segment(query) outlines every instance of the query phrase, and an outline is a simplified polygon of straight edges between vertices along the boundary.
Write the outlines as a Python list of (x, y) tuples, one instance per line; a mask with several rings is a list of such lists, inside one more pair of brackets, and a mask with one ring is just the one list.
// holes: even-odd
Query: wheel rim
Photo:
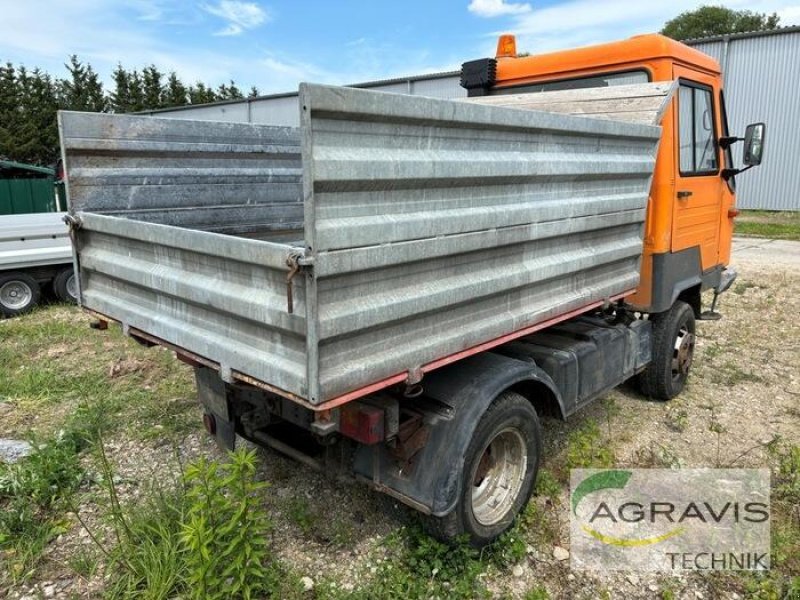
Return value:
[(14, 280), (6, 283), (0, 288), (0, 302), (7, 308), (14, 310), (18, 310), (26, 307), (32, 302), (33, 294), (33, 290), (23, 281)]
[(509, 428), (500, 432), (487, 444), (473, 473), (472, 510), (474, 517), (481, 525), (492, 526), (503, 520), (512, 508), (521, 490), (527, 469), (527, 448), (522, 436), (517, 430)]
[(78, 295), (77, 284), (76, 279), (74, 274), (70, 275), (66, 282), (66, 290), (68, 294), (72, 299), (77, 300)]
[(684, 378), (688, 375), (692, 362), (695, 343), (695, 334), (689, 330), (688, 326), (684, 324), (679, 330), (675, 340), (672, 363), (671, 367), (672, 371), (672, 375), (674, 379)]

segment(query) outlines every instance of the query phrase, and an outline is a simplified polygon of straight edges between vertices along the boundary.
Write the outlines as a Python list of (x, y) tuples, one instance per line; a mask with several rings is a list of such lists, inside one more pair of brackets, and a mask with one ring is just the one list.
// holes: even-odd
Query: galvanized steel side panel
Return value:
[(21, 269), (42, 266), (71, 263), (72, 251), (67, 228), (63, 220), (64, 213), (36, 213), (34, 214), (10, 215), (0, 215), (0, 270)]
[(299, 132), (292, 128), (259, 126), (237, 123), (214, 123), (133, 116), (62, 112), (58, 116), (68, 178), (68, 193), (71, 210), (119, 216), (137, 220), (228, 233), (243, 233), (255, 231), (301, 229), (303, 220), (300, 175)]
[(319, 390), (311, 389), (311, 402), (320, 402), (582, 308), (637, 287), (645, 211), (660, 131), (657, 127), (349, 89), (304, 85), (301, 90), (306, 211), (306, 241), (313, 250), (315, 290), (309, 292), (311, 346), (318, 340)]
[(301, 397), (306, 395), (306, 356), (305, 291), (301, 278), (294, 285), (294, 314), (287, 313), (286, 260), (292, 248), (278, 244), (88, 213), (77, 213), (82, 225), (77, 232), (77, 242), (82, 306), (120, 321), (124, 327), (132, 327), (219, 364), (222, 377), (231, 381), (239, 372)]

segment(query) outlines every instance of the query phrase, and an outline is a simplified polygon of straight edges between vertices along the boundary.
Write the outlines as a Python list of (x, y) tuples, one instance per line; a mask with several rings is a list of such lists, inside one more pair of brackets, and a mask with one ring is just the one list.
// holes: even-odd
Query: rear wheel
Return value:
[(25, 313), (38, 304), (40, 297), (40, 288), (38, 283), (30, 276), (21, 272), (12, 272), (0, 276), (0, 312), (7, 316), (14, 316)]
[(461, 494), (453, 511), (444, 517), (430, 517), (429, 524), (433, 534), (444, 539), (452, 539), (467, 533), (473, 546), (484, 546), (509, 529), (517, 515), (527, 503), (533, 490), (541, 451), (540, 427), (536, 411), (528, 400), (515, 392), (505, 392), (494, 400), (478, 423), (466, 453), (461, 478)]
[(60, 301), (64, 302), (77, 303), (78, 299), (77, 283), (74, 270), (71, 266), (60, 270), (53, 281), (53, 289), (56, 296)]
[(645, 370), (638, 377), (639, 387), (643, 394), (651, 398), (664, 401), (672, 399), (684, 389), (693, 360), (696, 338), (696, 326), (694, 312), (690, 305), (682, 301), (676, 301), (674, 305), (666, 312), (651, 316), (653, 331), (652, 360)]

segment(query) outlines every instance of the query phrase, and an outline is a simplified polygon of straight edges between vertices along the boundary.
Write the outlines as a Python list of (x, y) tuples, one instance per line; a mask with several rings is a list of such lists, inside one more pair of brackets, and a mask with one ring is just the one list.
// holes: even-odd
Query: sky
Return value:
[[(199, 80), (215, 86), (233, 79), (242, 90), (255, 84), (262, 93), (294, 92), (301, 81), (344, 84), (457, 69), (464, 60), (493, 56), (498, 33), (516, 33), (518, 50), (535, 53), (613, 40), (659, 30), (668, 19), (705, 3), (689, 0), (654, 1), (650, 0), (519, 0), (405, 0), (401, 1), (243, 0), (0, 0), (0, 61), (41, 68), (59, 77), (65, 74), (63, 64), (71, 53), (91, 63), (107, 84), (117, 63), (131, 69), (153, 64), (166, 72), (174, 70), (187, 84)], [(800, 24), (800, 0), (728, 0), (723, 3), (732, 8), (780, 14), (782, 25)]]

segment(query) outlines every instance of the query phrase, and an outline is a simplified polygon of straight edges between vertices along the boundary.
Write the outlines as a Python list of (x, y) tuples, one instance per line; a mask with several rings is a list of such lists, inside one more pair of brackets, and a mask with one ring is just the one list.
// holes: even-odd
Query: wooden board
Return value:
[(474, 97), (463, 99), (469, 102), (520, 109), (562, 113), (580, 116), (653, 125), (659, 124), (677, 86), (676, 81), (650, 83), (542, 92)]

